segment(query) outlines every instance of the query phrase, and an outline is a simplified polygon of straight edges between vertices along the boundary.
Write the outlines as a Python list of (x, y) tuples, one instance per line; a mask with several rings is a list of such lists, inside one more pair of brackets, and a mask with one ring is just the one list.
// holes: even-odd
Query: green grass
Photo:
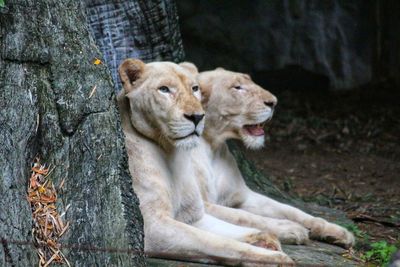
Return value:
[(359, 228), (356, 224), (341, 224), (342, 226), (351, 232), (358, 238), (366, 240), (370, 239), (369, 238), (368, 234), (360, 229)]
[(395, 245), (388, 244), (386, 241), (380, 241), (378, 242), (374, 242), (370, 244), (371, 249), (367, 251), (362, 255), (362, 259), (366, 261), (367, 262), (374, 262), (378, 264), (380, 266), (387, 266), (391, 257), (392, 254), (397, 251), (397, 249)]
[(370, 237), (367, 233), (363, 231), (355, 224), (339, 224), (351, 232), (357, 237), (357, 241), (356, 248), (358, 247), (359, 252), (361, 255), (361, 259), (366, 262), (374, 264), (378, 266), (387, 266), (392, 255), (394, 253), (400, 248), (400, 242), (398, 246), (390, 244), (384, 240), (379, 241), (370, 243), (369, 241)]

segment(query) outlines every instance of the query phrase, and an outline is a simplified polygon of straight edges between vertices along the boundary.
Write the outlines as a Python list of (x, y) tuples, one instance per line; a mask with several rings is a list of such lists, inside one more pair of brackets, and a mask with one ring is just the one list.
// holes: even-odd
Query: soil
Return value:
[(293, 196), (334, 208), (342, 210), (350, 217), (365, 234), (359, 234), (367, 242), (385, 240), (400, 247), (400, 103), (400, 89), (381, 84), (356, 90), (341, 92), (306, 90), (291, 91), (283, 90), (274, 93), (278, 98), (279, 102), (273, 119), (267, 127), (266, 147), (259, 151), (244, 150), (248, 157), (282, 190)]

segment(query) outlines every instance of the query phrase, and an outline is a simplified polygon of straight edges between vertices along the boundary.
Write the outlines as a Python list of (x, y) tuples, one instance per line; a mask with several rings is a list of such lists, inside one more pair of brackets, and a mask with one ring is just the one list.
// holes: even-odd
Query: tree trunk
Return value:
[(120, 64), (125, 58), (139, 58), (145, 62), (158, 61), (170, 61), (179, 62), (184, 59), (184, 55), (178, 20), (176, 7), (173, 0), (155, 0), (151, 1), (145, 0), (121, 0), (116, 2), (105, 0), (97, 0), (95, 1), (87, 0), (87, 12), (88, 22), (100, 50), (103, 52), (105, 61), (109, 68), (115, 82), (115, 86), (118, 91), (122, 88), (120, 80), (117, 71)]
[[(142, 218), (138, 206), (138, 201), (132, 190), (131, 179), (127, 167), (127, 160), (111, 76), (105, 65), (93, 65), (93, 59), (103, 57), (89, 34), (83, 5), (79, 1), (69, 0), (63, 1), (7, 0), (4, 7), (0, 9), (0, 195), (0, 237), (2, 241), (0, 248), (0, 266), (33, 266), (38, 262), (33, 246), (23, 246), (12, 241), (31, 242), (32, 217), (30, 207), (25, 198), (30, 165), (37, 154), (43, 161), (56, 167), (50, 176), (56, 186), (65, 177), (64, 193), (59, 195), (60, 207), (71, 204), (65, 218), (72, 225), (60, 242), (74, 247), (61, 249), (73, 266), (139, 266), (144, 264), (142, 252), (143, 244)], [(101, 252), (87, 249), (76, 249), (78, 247), (131, 249), (139, 254)]]

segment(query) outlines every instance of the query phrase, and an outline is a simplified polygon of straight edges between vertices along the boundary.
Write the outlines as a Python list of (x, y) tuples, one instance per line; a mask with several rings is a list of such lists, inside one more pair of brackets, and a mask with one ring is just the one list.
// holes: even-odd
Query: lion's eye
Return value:
[(193, 86), (192, 88), (193, 92), (195, 92), (199, 91), (199, 86), (195, 85), (197, 86)]
[(170, 89), (166, 86), (162, 86), (157, 89), (163, 93), (170, 93)]
[(234, 86), (235, 89), (239, 90), (243, 89), (241, 85), (237, 85), (239, 86)]

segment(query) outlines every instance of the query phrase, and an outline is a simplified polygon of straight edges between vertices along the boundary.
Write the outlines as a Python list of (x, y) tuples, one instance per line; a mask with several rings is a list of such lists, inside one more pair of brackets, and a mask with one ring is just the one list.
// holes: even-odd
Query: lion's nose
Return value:
[(264, 104), (272, 109), (274, 109), (275, 105), (276, 107), (277, 101), (264, 101)]
[(199, 122), (203, 119), (204, 115), (205, 114), (195, 114), (187, 115), (189, 114), (184, 114), (184, 117), (189, 120), (193, 122), (195, 126), (197, 126)]

